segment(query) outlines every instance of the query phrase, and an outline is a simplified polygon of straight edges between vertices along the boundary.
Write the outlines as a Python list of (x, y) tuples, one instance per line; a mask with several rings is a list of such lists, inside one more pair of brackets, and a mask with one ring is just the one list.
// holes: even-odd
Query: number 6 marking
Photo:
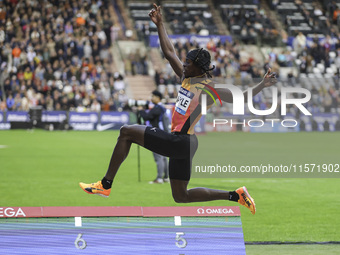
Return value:
[[(76, 248), (79, 249), (85, 249), (87, 245), (86, 241), (80, 237), (82, 237), (82, 234), (78, 234), (78, 235), (74, 243)], [(80, 247), (79, 245), (80, 241), (82, 243)]]
[[(186, 235), (182, 232), (177, 232), (176, 235), (176, 241), (175, 243), (178, 248), (185, 248), (187, 246), (187, 242), (186, 239), (181, 237), (181, 236)], [(182, 243), (179, 243), (180, 242)]]

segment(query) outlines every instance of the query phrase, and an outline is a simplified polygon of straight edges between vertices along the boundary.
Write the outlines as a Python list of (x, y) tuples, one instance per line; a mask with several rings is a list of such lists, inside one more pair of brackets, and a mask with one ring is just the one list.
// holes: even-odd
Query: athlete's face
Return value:
[(185, 78), (198, 76), (202, 74), (203, 73), (201, 69), (196, 65), (193, 62), (193, 61), (187, 58), (185, 62), (183, 64), (183, 71)]

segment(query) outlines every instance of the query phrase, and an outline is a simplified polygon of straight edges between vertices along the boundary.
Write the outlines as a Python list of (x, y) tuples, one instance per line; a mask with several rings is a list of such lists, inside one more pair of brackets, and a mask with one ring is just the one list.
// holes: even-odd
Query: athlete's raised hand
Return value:
[(154, 8), (149, 12), (149, 16), (155, 25), (158, 26), (162, 21), (161, 6), (157, 6), (154, 2), (153, 4)]
[(265, 87), (269, 87), (277, 83), (276, 73), (271, 71), (273, 70), (270, 68), (269, 67), (266, 74), (265, 74), (262, 82)]

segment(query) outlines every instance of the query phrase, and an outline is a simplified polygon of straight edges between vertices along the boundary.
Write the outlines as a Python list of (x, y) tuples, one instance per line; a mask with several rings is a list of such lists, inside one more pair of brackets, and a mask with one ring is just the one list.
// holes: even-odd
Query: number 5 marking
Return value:
[[(87, 245), (86, 241), (80, 237), (82, 237), (82, 234), (78, 234), (78, 235), (74, 243), (76, 248), (79, 249), (85, 249)], [(80, 241), (82, 243), (80, 247), (79, 245)]]
[(180, 236), (186, 235), (182, 232), (177, 232), (176, 235), (176, 241), (175, 243), (178, 248), (185, 248), (187, 245), (187, 240), (184, 238)]

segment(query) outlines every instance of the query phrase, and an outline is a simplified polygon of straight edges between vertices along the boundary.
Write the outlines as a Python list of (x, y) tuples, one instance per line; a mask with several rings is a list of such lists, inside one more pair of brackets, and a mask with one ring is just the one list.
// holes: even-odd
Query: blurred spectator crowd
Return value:
[(86, 0), (44, 1), (33, 0), (27, 1), (9, 0), (11, 1), (0, 1), (0, 48), (1, 78), (0, 82), (3, 86), (0, 90), (0, 110), (22, 110), (27, 111), (30, 107), (40, 105), (47, 110), (76, 110), (80, 111), (91, 110), (95, 111), (106, 110), (119, 110), (123, 99), (125, 86), (122, 75), (111, 71), (112, 56), (110, 50), (111, 41), (115, 39), (113, 31), (113, 21), (111, 17), (109, 2), (105, 1)]

